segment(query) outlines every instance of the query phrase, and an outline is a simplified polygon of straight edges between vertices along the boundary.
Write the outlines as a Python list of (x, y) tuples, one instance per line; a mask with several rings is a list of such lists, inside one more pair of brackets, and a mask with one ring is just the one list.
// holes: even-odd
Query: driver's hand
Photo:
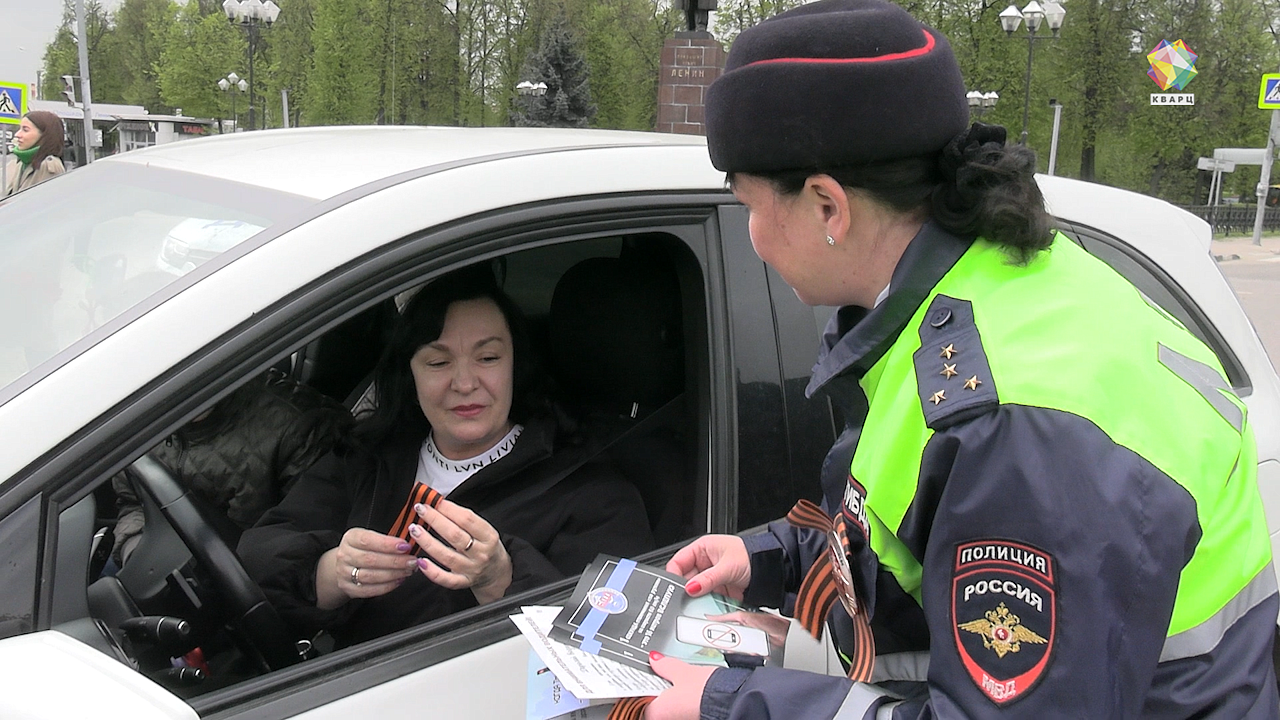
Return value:
[(417, 570), (417, 564), (412, 554), (413, 546), (402, 539), (361, 528), (347, 530), (338, 546), (321, 556), (316, 573), (317, 606), (321, 609), (334, 609), (344, 604), (350, 599), (376, 597), (392, 591)]
[[(512, 581), (512, 566), (510, 557), (500, 539), (498, 532), (489, 523), (469, 509), (442, 499), (435, 509), (422, 503), (415, 506), (420, 522), (409, 527), (412, 538), (430, 557), (418, 559), (419, 571), (435, 584), (452, 589), (470, 588), (481, 605), (502, 598)], [(443, 543), (423, 528), (428, 527), (442, 539)]]

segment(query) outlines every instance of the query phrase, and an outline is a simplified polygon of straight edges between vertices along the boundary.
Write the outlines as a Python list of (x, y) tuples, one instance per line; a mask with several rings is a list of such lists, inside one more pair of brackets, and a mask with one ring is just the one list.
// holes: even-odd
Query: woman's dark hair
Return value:
[(1035, 181), (1035, 154), (1023, 145), (1005, 145), (1006, 131), (1000, 126), (974, 123), (968, 131), (957, 136), (938, 154), (895, 159), (853, 167), (815, 168), (762, 175), (782, 195), (798, 194), (809, 177), (826, 173), (847, 188), (859, 190), (883, 205), (903, 214), (926, 211), (935, 223), (958, 236), (981, 236), (1004, 247), (1014, 260), (1024, 264), (1052, 243), (1051, 217), (1044, 208), (1042, 195)]
[(390, 340), (375, 369), (376, 408), (357, 423), (351, 432), (356, 441), (367, 446), (376, 446), (399, 434), (424, 435), (430, 427), (419, 403), (410, 364), (411, 357), (422, 347), (438, 339), (442, 333), (448, 309), (455, 302), (485, 298), (493, 301), (502, 313), (512, 337), (513, 367), (513, 393), (510, 417), (512, 422), (523, 423), (545, 408), (544, 392), (540, 385), (540, 372), (522, 313), (512, 300), (499, 288), (488, 265), (482, 264), (457, 270), (434, 280), (415, 294), (404, 308), (392, 331)]
[(30, 167), (37, 170), (47, 157), (61, 157), (64, 149), (64, 131), (62, 120), (54, 113), (47, 111), (31, 111), (24, 116), (39, 130), (41, 135), (38, 145), (38, 151), (33, 157)]

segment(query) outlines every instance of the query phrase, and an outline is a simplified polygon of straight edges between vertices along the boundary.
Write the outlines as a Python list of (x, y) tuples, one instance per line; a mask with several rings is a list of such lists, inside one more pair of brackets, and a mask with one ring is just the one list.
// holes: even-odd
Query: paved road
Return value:
[(1261, 248), (1251, 246), (1247, 239), (1227, 242), (1215, 241), (1213, 252), (1219, 259), (1219, 266), (1239, 298), (1246, 313), (1254, 325), (1274, 365), (1280, 368), (1280, 238), (1266, 238)]

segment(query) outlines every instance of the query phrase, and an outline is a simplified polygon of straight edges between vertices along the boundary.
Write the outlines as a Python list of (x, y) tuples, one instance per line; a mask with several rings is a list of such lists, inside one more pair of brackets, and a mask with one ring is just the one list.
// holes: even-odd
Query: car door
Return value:
[[(673, 261), (680, 282), (684, 356), (682, 420), (689, 441), (683, 463), (689, 472), (678, 487), (658, 483), (652, 494), (680, 492), (679, 517), (650, 559), (660, 564), (680, 542), (704, 531), (736, 531), (743, 521), (778, 517), (787, 510), (776, 497), (753, 501), (751, 516), (736, 515), (741, 426), (761, 421), (760, 413), (736, 414), (741, 363), (751, 362), (775, 379), (781, 377), (776, 357), (744, 359), (757, 348), (777, 344), (763, 267), (758, 262), (747, 286), (728, 267), (717, 207), (731, 201), (727, 194), (651, 193), (609, 198), (543, 202), (414, 233), (333, 271), (243, 323), (77, 437), (54, 460), (35, 470), (1, 500), (15, 502), (0, 523), (0, 535), (11, 540), (12, 556), (4, 568), (6, 635), (54, 628), (111, 655), (129, 651), (89, 608), (96, 531), (102, 518), (111, 514), (103, 489), (109, 477), (246, 380), (271, 367), (284, 367), (327, 333), (398, 294), (444, 272), (470, 263), (501, 261), (531, 308), (541, 310), (568, 266), (583, 259), (616, 256), (623, 248), (653, 250)], [(521, 717), (530, 649), (506, 617), (524, 604), (550, 604), (565, 597), (574, 580), (568, 580), (386, 637), (212, 689), (170, 688), (202, 717), (360, 717), (428, 702), (435, 717)], [(731, 242), (737, 263), (750, 245), (738, 230)], [(765, 318), (765, 323), (733, 325), (736, 317)], [(152, 681), (140, 681), (136, 687), (152, 693)], [(754, 465), (778, 460), (753, 456)]]

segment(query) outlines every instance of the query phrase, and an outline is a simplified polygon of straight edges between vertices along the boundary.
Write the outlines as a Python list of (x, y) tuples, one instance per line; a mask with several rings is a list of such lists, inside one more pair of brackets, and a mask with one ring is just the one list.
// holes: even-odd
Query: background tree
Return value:
[(649, 131), (655, 127), (661, 50), (665, 41), (684, 25), (683, 12), (649, 0), (617, 0), (607, 3), (581, 2), (576, 14), (585, 59), (590, 71), (592, 97), (598, 110), (592, 125), (598, 127)]
[[(713, 34), (728, 48), (740, 32), (780, 13), (802, 4), (804, 0), (719, 0), (713, 24)], [(683, 17), (681, 27), (683, 30)]]
[(1097, 178), (1096, 154), (1099, 137), (1118, 117), (1116, 103), (1121, 99), (1121, 88), (1130, 89), (1137, 81), (1134, 77), (1124, 78), (1125, 73), (1132, 75), (1135, 27), (1128, 21), (1140, 10), (1135, 0), (1083, 0), (1071, 5), (1070, 18), (1051, 64), (1055, 76), (1065, 80), (1060, 97), (1074, 105), (1080, 147), (1078, 177), (1091, 181)]
[[(247, 77), (246, 56), (246, 42), (242, 32), (231, 25), (220, 11), (202, 15), (199, 4), (192, 2), (183, 7), (170, 27), (159, 65), (158, 77), (162, 101), (169, 106), (182, 109), (185, 114), (198, 117), (229, 118), (232, 102), (229, 94), (218, 89), (217, 82), (231, 72)], [(236, 110), (247, 111), (247, 98), (236, 98)]]
[(304, 117), (309, 124), (358, 124), (371, 123), (376, 119), (379, 73), (375, 58), (377, 36), (373, 30), (379, 25), (374, 5), (375, 0), (316, 0), (312, 38), (314, 60), (305, 101)]
[(257, 93), (264, 112), (261, 121), (266, 121), (268, 127), (282, 126), (282, 90), (288, 90), (290, 114), (289, 125), (295, 126), (300, 124), (307, 96), (308, 80), (313, 71), (313, 54), (312, 37), (316, 0), (289, 0), (281, 3), (285, 7), (276, 23), (270, 29), (260, 33), (261, 54), (256, 60), (255, 70), (258, 84)]
[(531, 83), (543, 82), (548, 86), (545, 95), (529, 98), (514, 114), (512, 120), (516, 125), (539, 127), (586, 127), (596, 112), (589, 88), (589, 70), (566, 21), (562, 16), (550, 24), (539, 48), (529, 59), (525, 76)]
[[(654, 127), (660, 52), (664, 41), (683, 28), (683, 14), (662, 0), (281, 0), (281, 21), (261, 35), (255, 87), (264, 124), (280, 125), (280, 90), (290, 90), (291, 125), (368, 123), (466, 125), (520, 124), (586, 126), (648, 130)], [(1056, 172), (1145, 192), (1184, 204), (1203, 199), (1208, 182), (1195, 163), (1218, 147), (1259, 147), (1264, 143), (1270, 115), (1255, 108), (1259, 75), (1280, 69), (1280, 0), (1067, 0), (1068, 15), (1059, 40), (1036, 43), (1031, 88), (1029, 143), (1047, 169), (1053, 115), (1048, 102), (1053, 97), (1064, 105)], [(245, 36), (226, 21), (218, 0), (113, 0), (110, 13), (99, 0), (87, 0), (88, 40), (95, 102), (140, 104), (152, 112), (182, 111), (199, 117), (228, 117), (233, 99), (215, 84), (230, 71), (247, 76)], [(1002, 100), (982, 119), (1007, 126), (1015, 139), (1021, 131), (1027, 46), (1023, 29), (1006, 38), (997, 19), (1009, 0), (899, 0), (909, 12), (949, 36), (969, 89), (998, 92)], [(1198, 56), (1198, 75), (1186, 89), (1197, 96), (1195, 106), (1151, 106), (1148, 97), (1159, 90), (1147, 77), (1146, 54), (1161, 40), (1183, 39)], [(45, 51), (41, 92), (45, 98), (61, 98), (61, 75), (79, 75), (73, 5), (65, 0), (61, 24)], [(797, 5), (802, 0), (722, 0), (713, 25), (717, 37), (728, 46), (742, 29)], [(1225, 196), (1252, 197), (1259, 169), (1245, 165), (1225, 177)], [(516, 96), (515, 85), (523, 80), (547, 82), (549, 93), (538, 101)], [(237, 109), (244, 115), (248, 98), (237, 97)]]
[[(127, 40), (118, 43), (118, 58), (123, 101), (128, 104), (140, 105), (154, 113), (169, 113), (173, 108), (162, 102), (159, 80), (159, 69), (162, 63), (162, 55), (171, 28), (177, 19), (179, 8), (174, 0), (123, 0), (113, 15), (113, 36)], [(93, 77), (96, 85), (97, 74)]]
[[(85, 0), (86, 31), (93, 100), (110, 104), (123, 102), (122, 71), (119, 58), (120, 42), (113, 30), (112, 19), (99, 0)], [(80, 75), (76, 32), (75, 7), (73, 0), (64, 0), (64, 9), (60, 26), (45, 50), (41, 92), (42, 97), (57, 100), (62, 99), (62, 75)], [(76, 81), (76, 96), (79, 100), (80, 85)]]

